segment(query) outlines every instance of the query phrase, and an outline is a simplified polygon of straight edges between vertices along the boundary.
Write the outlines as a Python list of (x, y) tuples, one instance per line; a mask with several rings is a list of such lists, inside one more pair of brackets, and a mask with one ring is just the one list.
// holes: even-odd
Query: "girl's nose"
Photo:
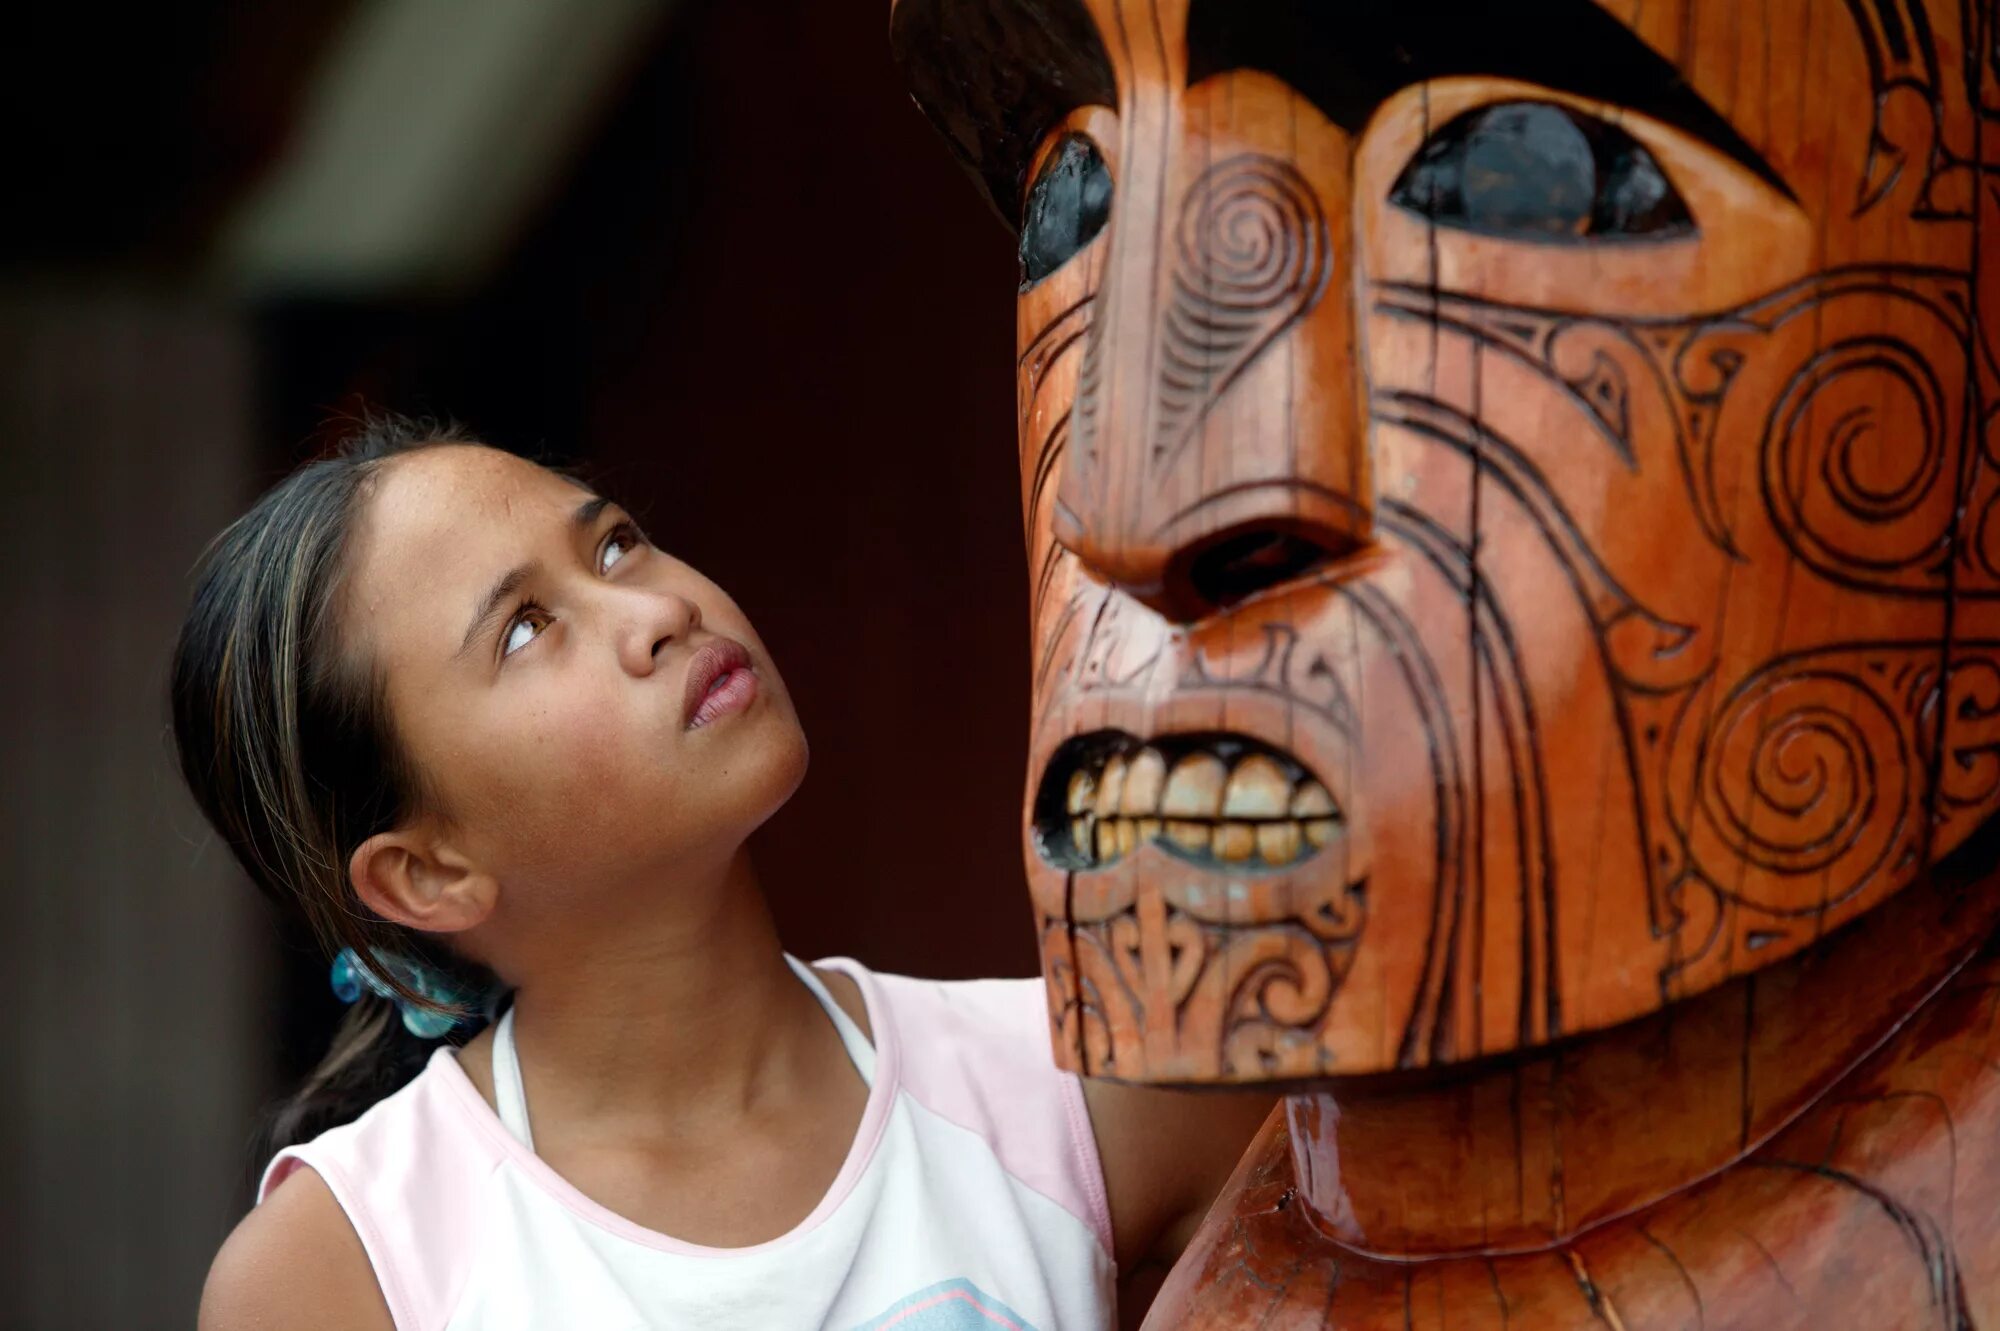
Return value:
[(620, 637), (620, 653), (625, 669), (636, 675), (648, 674), (655, 668), (660, 651), (670, 643), (685, 639), (701, 625), (700, 607), (686, 597), (667, 591), (647, 591), (640, 594), (639, 604), (628, 612), (629, 618)]

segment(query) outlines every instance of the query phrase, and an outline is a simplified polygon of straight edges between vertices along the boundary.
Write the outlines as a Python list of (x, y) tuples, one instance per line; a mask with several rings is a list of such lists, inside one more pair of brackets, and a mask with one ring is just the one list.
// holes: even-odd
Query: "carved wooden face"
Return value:
[(1799, 951), (1906, 885), (2000, 805), (2000, 447), (1993, 343), (1979, 331), (2000, 303), (1994, 184), (1978, 161), (2000, 162), (2000, 92), (1990, 0), (1524, 0), (900, 0), (891, 31), (916, 96), (1020, 233), (1018, 429), (1034, 620), (1034, 710), (1024, 847), (1062, 1059), (1084, 1071), (1147, 1081), (1229, 1081), (1321, 1076), (1459, 1061), (1622, 1021)]

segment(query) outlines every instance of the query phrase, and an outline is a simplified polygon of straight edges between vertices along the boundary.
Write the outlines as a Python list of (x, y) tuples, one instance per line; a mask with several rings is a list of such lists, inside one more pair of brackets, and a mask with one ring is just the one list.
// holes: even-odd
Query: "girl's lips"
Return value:
[(729, 713), (742, 710), (755, 697), (757, 686), (747, 651), (733, 640), (717, 637), (696, 652), (689, 665), (684, 705), (684, 728), (691, 730)]

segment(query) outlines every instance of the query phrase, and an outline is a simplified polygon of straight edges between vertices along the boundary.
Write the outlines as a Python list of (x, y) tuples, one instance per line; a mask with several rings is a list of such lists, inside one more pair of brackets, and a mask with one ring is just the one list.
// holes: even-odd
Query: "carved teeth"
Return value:
[(1308, 780), (1300, 785), (1292, 797), (1289, 807), (1290, 816), (1299, 819), (1331, 818), (1338, 810), (1330, 794), (1323, 785), (1316, 781)]
[(1106, 765), (1099, 780), (1096, 794), (1095, 809), (1100, 819), (1112, 817), (1118, 812), (1126, 774), (1127, 761), (1121, 756), (1113, 756)]
[(1262, 823), (1256, 830), (1256, 846), (1259, 857), (1267, 863), (1276, 865), (1287, 864), (1298, 857), (1301, 845), (1301, 831), (1297, 823), (1288, 821)]
[(1217, 858), (1227, 862), (1239, 862), (1249, 859), (1256, 844), (1256, 835), (1247, 823), (1225, 822), (1216, 827), (1213, 837), (1212, 852)]
[(1183, 758), (1176, 764), (1168, 777), (1159, 810), (1166, 818), (1214, 818), (1220, 809), (1227, 770), (1220, 759), (1206, 753), (1196, 753)]
[(1156, 749), (1148, 748), (1135, 755), (1125, 771), (1120, 807), (1123, 812), (1134, 815), (1151, 815), (1158, 811), (1167, 771), (1164, 757)]
[(1044, 855), (1071, 868), (1105, 868), (1139, 851), (1148, 841), (1181, 858), (1242, 871), (1293, 866), (1343, 833), (1340, 810), (1327, 787), (1280, 754), (1263, 749), (1256, 741), (1230, 735), (1169, 737), (1141, 748), (1128, 736), (1107, 731), (1106, 736), (1080, 740), (1062, 786), (1061, 810), (1041, 814)]
[(1285, 817), (1292, 786), (1282, 768), (1273, 760), (1262, 755), (1253, 755), (1243, 759), (1229, 776), (1223, 798), (1222, 813), (1225, 818), (1253, 819), (1258, 820)]
[(1067, 790), (1066, 809), (1072, 816), (1090, 811), (1094, 801), (1096, 786), (1095, 778), (1088, 769), (1079, 768), (1070, 777)]

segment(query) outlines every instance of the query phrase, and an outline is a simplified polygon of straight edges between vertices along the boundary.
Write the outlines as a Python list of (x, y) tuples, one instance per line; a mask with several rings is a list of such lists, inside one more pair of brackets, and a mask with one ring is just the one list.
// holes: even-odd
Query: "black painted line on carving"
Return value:
[[(1877, 296), (1905, 301), (1926, 311), (1962, 340), (1968, 335), (1967, 270), (1924, 265), (1850, 265), (1809, 276), (1733, 309), (1674, 318), (1613, 318), (1558, 308), (1499, 304), (1457, 294), (1442, 295), (1424, 286), (1406, 283), (1378, 283), (1376, 311), (1386, 316), (1440, 323), (1502, 349), (1541, 374), (1549, 375), (1547, 343), (1578, 323), (1618, 334), (1639, 350), (1665, 397), (1703, 404), (1718, 401), (1727, 384), (1713, 395), (1691, 395), (1667, 377), (1659, 342), (1676, 338), (1680, 344), (1671, 357), (1678, 374), (1683, 358), (1721, 331), (1750, 332), (1768, 336), (1789, 321), (1844, 297)], [(1676, 421), (1676, 438), (1685, 454), (1695, 442)], [(1714, 504), (1712, 496), (1706, 502), (1689, 492), (1705, 518)], [(1517, 344), (1535, 333), (1542, 322), (1547, 324), (1530, 349)], [(1491, 320), (1513, 339), (1496, 336), (1480, 317)], [(1554, 379), (1588, 407), (1573, 385)], [(1511, 313), (1518, 320), (1512, 327), (1497, 323)]]
[(1032, 535), (1034, 517), (1041, 503), (1045, 486), (1054, 471), (1055, 463), (1065, 451), (1073, 408), (1066, 408), (1051, 425), (1042, 442), (1031, 487), (1030, 501), (1027, 512), (1030, 535)]
[(1641, 1237), (1668, 1259), (1687, 1288), (1696, 1305), (1697, 1320), (1695, 1325), (1697, 1329), (1706, 1327), (1705, 1304), (1698, 1285), (1680, 1258), (1669, 1246), (1653, 1235), (1646, 1225), (1642, 1224), (1636, 1228)]
[(1935, 1108), (1944, 1126), (1947, 1150), (1946, 1188), (1942, 1232), (1948, 1235), (1956, 1232), (1955, 1219), (1959, 1155), (1956, 1118), (1951, 1105), (1942, 1095), (1934, 1091), (1882, 1091), (1875, 1099), (1884, 1105), (1899, 1100), (1913, 1100), (1926, 1103)]
[(1941, 1316), (1940, 1331), (1971, 1331), (1972, 1325), (1966, 1308), (1963, 1280), (1956, 1252), (1948, 1236), (1937, 1231), (1935, 1222), (1900, 1203), (1882, 1188), (1851, 1173), (1833, 1167), (1778, 1158), (1747, 1160), (1749, 1166), (1793, 1172), (1815, 1176), (1855, 1191), (1876, 1204), (1910, 1243), (1930, 1286), (1930, 1300)]
[[(1915, 48), (1922, 58), (1928, 80), (1933, 89), (1937, 89), (1941, 82), (1939, 59), (1935, 38), (1923, 0), (1904, 0), (1908, 22), (1913, 34)], [(1978, 105), (1976, 97), (1972, 105)]]
[[(1766, 850), (1770, 839), (1758, 837), (1742, 819), (1738, 839), (1744, 844), (1731, 847), (1745, 864), (1774, 874), (1797, 877), (1826, 867), (1821, 863), (1799, 868), (1786, 865), (1783, 856), (1816, 853), (1833, 846), (1836, 858), (1862, 837), (1880, 789), (1878, 756), (1865, 745), (1854, 756), (1866, 781), (1863, 815), (1849, 822), (1860, 824), (1859, 832), (1846, 823), (1812, 842)], [(1775, 668), (1776, 664), (1821, 654), (1820, 648), (1805, 652), (1780, 656), (1737, 683), (1719, 705), (1718, 712), (1726, 717), (1743, 703), (1758, 710), (1760, 718), (1771, 693), (1781, 686), (1823, 682), (1867, 699), (1888, 718), (1895, 719), (1890, 703), (1866, 688), (1861, 676), (1828, 669), (1810, 669), (1786, 673)], [(1890, 861), (1901, 839), (1901, 826), (1913, 817), (1908, 798), (1897, 813), (1897, 826), (1860, 879), (1832, 904), (1839, 905), (1852, 898), (1882, 865)], [(1827, 907), (1822, 905), (1781, 910), (1755, 901), (1742, 901), (1740, 878), (1736, 890), (1723, 892), (1726, 898), (1782, 919), (1806, 919), (1823, 915)], [(1717, 782), (1722, 778), (1707, 765), (1708, 747), (1728, 738), (1719, 725), (1703, 734), (1696, 754), (1700, 772)], [(1896, 750), (1888, 770), (1908, 772), (1907, 737), (1899, 727), (1895, 732)], [(1704, 788), (1695, 795), (1721, 833), (1732, 834), (1739, 831), (1719, 819)], [(1760, 753), (1774, 723), (1760, 722), (1753, 751)], [(1927, 640), (1914, 644), (1918, 650), (1929, 648)]]
[[(1175, 159), (1173, 136), (1178, 115), (1172, 112), (1179, 95), (1169, 90), (1169, 81), (1162, 78), (1157, 95), (1162, 99), (1158, 112), (1155, 194), (1152, 205), (1153, 238), (1140, 332), (1146, 352), (1145, 375), (1139, 382), (1140, 391), (1150, 395), (1161, 371), (1157, 359), (1164, 349), (1160, 334), (1161, 264), (1168, 261), (1166, 250), (1166, 202), (1170, 163)], [(1136, 438), (1118, 451), (1128, 483), (1138, 481), (1145, 476), (1147, 461), (1145, 442)], [(1170, 63), (1165, 34), (1161, 28), (1158, 4), (1145, 5), (1152, 30), (1154, 58), (1164, 67)], [(1150, 410), (1142, 416), (1140, 402), (1126, 403), (1123, 417), (1128, 431), (1150, 416)], [(1129, 292), (1116, 305), (1129, 324), (1132, 301)], [(1124, 31), (1123, 4), (1116, 0), (1122, 38)], [(1123, 492), (1130, 498), (1138, 495), (1137, 485)], [(1107, 467), (1099, 491), (1110, 484)], [(1129, 120), (1134, 124), (1140, 118), (1134, 114)], [(1129, 163), (1138, 160), (1135, 156), (1124, 159)]]
[[(1342, 1268), (1337, 1258), (1326, 1257), (1322, 1259), (1328, 1267), (1327, 1276), (1327, 1291), (1320, 1315), (1316, 1325), (1322, 1327), (1334, 1327), (1333, 1311), (1342, 1283)], [(1259, 1328), (1268, 1324), (1268, 1316)]]
[[(1484, 450), (1473, 450), (1470, 457), (1471, 469), (1468, 566), (1472, 584), (1466, 597), (1468, 639), (1474, 650), (1468, 654), (1471, 694), (1473, 833), (1471, 837), (1475, 958), (1483, 964), (1485, 925), (1486, 866), (1486, 788), (1484, 692), (1481, 686), (1479, 662), (1486, 650), (1481, 626), (1479, 561), (1482, 543), (1482, 485), (1485, 468)], [(1530, 920), (1521, 920), (1520, 993), (1517, 997), (1517, 1038), (1524, 1040), (1528, 1034), (1530, 1003), (1526, 990), (1533, 967), (1529, 956)], [(1475, 340), (1471, 346), (1469, 418), (1474, 428), (1483, 428), (1482, 344)], [(1478, 1036), (1483, 1026), (1483, 966), (1475, 965), (1473, 984), (1475, 992), (1475, 1030), (1470, 1052), (1475, 1055), (1481, 1051)], [(1529, 883), (1522, 864), (1521, 908), (1526, 915)], [(1426, 230), (1436, 262), (1436, 224)], [(1435, 269), (1430, 275), (1434, 288), (1440, 280)], [(1430, 118), (1426, 87), (1426, 123)]]
[(1076, 1013), (1076, 1066), (1086, 1075), (1090, 1075), (1087, 1028), (1087, 1010), (1084, 1005), (1082, 969), (1077, 943), (1077, 929), (1074, 906), (1075, 871), (1066, 871), (1064, 877), (1064, 926), (1069, 947), (1072, 1010)]
[(1490, 1285), (1502, 1318), (1501, 1327), (1504, 1331), (1511, 1325), (1510, 1305), (1500, 1284), (1496, 1261), (1490, 1257), (1485, 1259), (1485, 1263)]
[[(1026, 368), (1030, 360), (1035, 358), (1047, 343), (1062, 332), (1069, 321), (1080, 316), (1095, 300), (1094, 288), (1052, 317), (1021, 352), (1016, 361), (1016, 371)], [(1063, 348), (1059, 347), (1049, 352), (1042, 373), (1036, 375), (1032, 385), (1037, 391), (1046, 370)], [(1072, 336), (1063, 343), (1064, 347), (1076, 339)]]
[[(1449, 328), (1511, 357), (1564, 392), (1585, 409), (1585, 415), (1610, 449), (1636, 474), (1639, 465), (1628, 440), (1620, 439), (1577, 387), (1551, 371), (1551, 367), (1521, 347), (1492, 335), (1491, 330), (1468, 320), (1455, 319), (1445, 312), (1444, 298), (1438, 298), (1428, 310), (1386, 301), (1376, 303), (1375, 310), (1386, 317), (1425, 322), (1435, 328)], [(1712, 476), (1708, 477), (1709, 492), (1705, 493), (1697, 479), (1694, 454), (1697, 442), (1688, 433), (1686, 424), (1677, 413), (1672, 426), (1689, 502), (1711, 543), (1731, 559), (1743, 560), (1729, 531), (1716, 518), (1717, 502), (1712, 493)], [(1631, 334), (1632, 325), (1584, 316), (1561, 315), (1515, 307), (1491, 305), (1452, 295), (1451, 304), (1470, 309), (1497, 310), (1516, 309), (1556, 323), (1541, 341), (1545, 342), (1572, 326), (1588, 325), (1622, 333), (1633, 343), (1666, 399), (1673, 400), (1684, 396), (1668, 379), (1662, 366)]]
[[(1495, 713), (1515, 794), (1515, 855), (1522, 910), (1517, 1034), (1523, 1043), (1534, 1043), (1537, 1020), (1553, 1035), (1560, 1033), (1560, 994), (1554, 968), (1556, 950), (1554, 841), (1548, 819), (1549, 796), (1541, 752), (1540, 733), (1518, 636), (1491, 585), (1478, 568), (1476, 560), (1437, 520), (1399, 501), (1389, 501), (1383, 510), (1392, 520), (1387, 528), (1405, 539), (1455, 588), (1471, 610), (1469, 669), (1475, 696), (1483, 696), (1481, 666), (1494, 694)], [(1484, 748), (1475, 736), (1472, 793), (1477, 815), (1469, 845), (1480, 876), (1477, 890), (1484, 890)], [(1482, 712), (1474, 710), (1475, 724), (1484, 724)], [(1546, 971), (1538, 977), (1537, 960)]]
[[(1829, 378), (1854, 369), (1877, 370), (1904, 384), (1920, 405), (1944, 410), (1944, 390), (1935, 370), (1912, 345), (1901, 339), (1867, 335), (1816, 346), (1813, 357), (1790, 374), (1777, 396), (1760, 445), (1763, 499), (1773, 528), (1793, 554), (1827, 581), (1853, 589), (1911, 599), (1948, 595), (1883, 583), (1889, 576), (1920, 567), (1938, 556), (1934, 547), (1900, 559), (1880, 559), (1832, 547), (1811, 531), (1800, 509), (1810, 475), (1788, 478), (1790, 492), (1780, 495), (1773, 479), (1785, 440), (1777, 437), (1798, 409), (1810, 410), (1811, 395)], [(1920, 460), (1919, 492), (1904, 509), (1875, 516), (1842, 504), (1843, 516), (1885, 527), (1921, 506), (1944, 467), (1950, 446), (1939, 418), (1923, 443), (1935, 442), (1935, 453)], [(1810, 452), (1802, 446), (1801, 470), (1811, 465)], [(1873, 580), (1865, 575), (1872, 571), (1882, 576)]]
[[(1043, 609), (1060, 560), (1065, 551), (1058, 541), (1050, 540), (1046, 544), (1041, 565), (1031, 599), (1031, 624), (1039, 629)], [(1043, 672), (1039, 668), (1035, 674), (1038, 683)], [(1047, 658), (1046, 652), (1043, 659), (1045, 666)]]
[[(1071, 948), (1071, 963), (1077, 974), (1079, 1005), (1082, 1000), (1081, 994), (1083, 965), (1082, 955), (1077, 946), (1079, 931), (1074, 908), (1074, 872), (1066, 873), (1065, 923), (1068, 929)], [(1079, 661), (1088, 661), (1094, 648), (1097, 633), (1111, 602), (1112, 594), (1107, 590), (1101, 594), (1097, 610), (1085, 635), (1078, 654)], [(1084, 1027), (1084, 1009), (1079, 1006), (1079, 1043), (1083, 1051), (1078, 1064), (1088, 1073), (1087, 1034)], [(1110, 1038), (1107, 1013), (1107, 1060), (1116, 1061), (1116, 1041)], [(1118, 979), (1115, 961), (1112, 965), (1113, 978)], [(1134, 1009), (1143, 1013), (1145, 1008), (1141, 1004)]]
[[(1080, 608), (1085, 593), (1073, 592), (1069, 603), (1056, 627), (1047, 635), (1042, 656), (1035, 671), (1034, 688), (1035, 695), (1039, 696), (1043, 685), (1052, 666), (1058, 644)], [(1059, 548), (1052, 542), (1052, 551)]]
[[(1482, 888), (1484, 826), (1482, 821), (1484, 772), (1479, 762), (1478, 708), (1472, 709), (1472, 768), (1469, 782), (1460, 774), (1461, 801), (1469, 795), (1474, 812), (1465, 824), (1453, 890), (1456, 898), (1442, 945), (1444, 983), (1432, 1029), (1429, 1054), (1434, 1063), (1457, 1055), (1455, 1017), (1464, 962), (1462, 938), (1467, 912), (1478, 913), (1476, 895)], [(1467, 553), (1446, 534), (1427, 529), (1436, 527), (1424, 516), (1396, 505), (1394, 518), (1406, 520), (1384, 525), (1405, 537), (1464, 599), (1470, 615), (1477, 616), (1476, 596), (1467, 585)], [(1468, 623), (1467, 671), (1474, 698), (1479, 691), (1482, 644), (1476, 623)], [(1459, 562), (1455, 569), (1438, 543), (1447, 543)], [(1448, 709), (1450, 695), (1440, 686), (1440, 693)]]
[(1877, 17), (1880, 32), (1894, 58), (1899, 61), (1907, 61), (1911, 54), (1909, 35), (1904, 26), (1895, 0), (1872, 0)]
[(1765, 1244), (1752, 1232), (1740, 1226), (1733, 1226), (1734, 1232), (1760, 1254), (1774, 1275), (1795, 1303), (1799, 1301), (1798, 1292), (1785, 1275), (1781, 1266)]
[[(1819, 895), (1819, 911), (1810, 921), (1812, 933), (1811, 944), (1816, 945), (1824, 933), (1827, 914), (1832, 904), (1834, 870), (1838, 863), (1838, 856), (1828, 861), (1821, 879)], [(1832, 176), (1829, 172), (1823, 183), (1818, 236), (1819, 247), (1822, 252), (1827, 248), (1827, 222), (1833, 215)], [(1809, 363), (1816, 362), (1823, 354), (1825, 300), (1809, 302), (1809, 309), (1812, 322), (1814, 355)], [(1768, 491), (1770, 464), (1767, 457), (1758, 468), (1760, 483), (1767, 488), (1765, 503), (1767, 515), (1771, 512), (1771, 498)], [(1780, 538), (1796, 557), (1804, 558), (1782, 524), (1778, 524)], [(1766, 435), (1760, 442), (1760, 448), (1767, 450), (1771, 447), (1770, 433), (1775, 413), (1766, 419)], [(1774, 401), (1780, 403), (1787, 400), (1792, 386), (1789, 382)], [(1800, 466), (1802, 471), (1809, 468), (1810, 456), (1802, 452)], [(1865, 33), (1865, 26), (1857, 12), (1855, 20)], [(1931, 817), (1928, 806), (1923, 815), (1927, 825)], [(1851, 711), (1848, 719), (1852, 723)], [(1874, 85), (1879, 90), (1879, 82)]]
[[(1158, 411), (1148, 428), (1147, 459), (1155, 467), (1170, 467), (1213, 409), (1240, 377), (1323, 297), (1336, 265), (1325, 211), (1309, 181), (1286, 161), (1259, 153), (1242, 153), (1205, 161), (1201, 175), (1183, 197), (1176, 222), (1171, 287), (1160, 322), (1158, 341), (1163, 363), (1184, 372), (1177, 375), (1161, 370)], [(1227, 268), (1218, 275), (1217, 257), (1231, 242), (1232, 211), (1262, 204), (1275, 221), (1267, 230), (1272, 249), (1282, 251), (1273, 285), (1245, 288)]]
[(1397, 668), (1417, 706), (1427, 742), (1437, 819), (1433, 839), (1436, 889), (1417, 1000), (1398, 1046), (1398, 1066), (1418, 1066), (1417, 1050), (1434, 1042), (1436, 1017), (1448, 995), (1449, 970), (1439, 952), (1450, 925), (1445, 914), (1456, 915), (1463, 869), (1464, 839), (1464, 776), (1459, 764), (1459, 746), (1449, 711), (1449, 700), (1429, 654), (1413, 626), (1379, 590), (1362, 584), (1341, 584), (1336, 590), (1349, 599), (1388, 643)]
[[(1719, 831), (1727, 831), (1708, 796), (1710, 787), (1724, 779), (1719, 764), (1712, 770), (1708, 761), (1710, 748), (1719, 738), (1715, 717), (1730, 718), (1739, 700), (1748, 700), (1758, 720), (1750, 752), (1753, 766), (1777, 725), (1790, 719), (1790, 712), (1772, 718), (1768, 704), (1777, 685), (1826, 676), (1827, 672), (1773, 673), (1768, 664), (1740, 681), (1718, 704), (1696, 747), (1694, 766), (1695, 784), (1690, 811), (1705, 810)], [(1735, 912), (1746, 905), (1744, 887), (1753, 869), (1782, 873), (1782, 866), (1774, 858), (1759, 859), (1751, 850), (1759, 843), (1754, 828), (1758, 807), (1753, 803), (1742, 819), (1737, 858), (1734, 886), (1727, 888), (1717, 881), (1711, 885), (1727, 904), (1731, 915), (1720, 932), (1723, 947), (1722, 966), (1725, 975), (1734, 974), (1737, 936)], [(1795, 566), (1788, 562), (1780, 569), (1777, 611), (1770, 621), (1780, 641), (1788, 616)], [(1874, 789), (1874, 754), (1864, 748), (1871, 802)], [(1752, 688), (1772, 680), (1772, 686), (1759, 693)], [(1750, 1037), (1747, 1026), (1743, 1035), (1746, 1043)], [(1772, 914), (1795, 914), (1799, 913), (1768, 911)], [(1718, 654), (1726, 648), (1718, 641)]]
[[(1540, 473), (1511, 442), (1440, 403), (1413, 401), (1400, 394), (1391, 398), (1394, 405), (1423, 407), (1441, 419), (1383, 416), (1415, 434), (1461, 451), (1492, 450), (1508, 463), (1507, 468), (1493, 467), (1488, 473), (1510, 491), (1544, 532), (1545, 540), (1595, 627), (1600, 660), (1606, 674), (1624, 742), (1625, 756), (1638, 827), (1649, 828), (1645, 796), (1646, 785), (1639, 771), (1640, 754), (1629, 709), (1617, 686), (1621, 680), (1604, 633), (1616, 617), (1601, 616), (1579, 563), (1587, 564), (1589, 572), (1627, 605), (1657, 623), (1665, 623), (1629, 597), (1597, 560), (1574, 523), (1553, 495)], [(1657, 867), (1648, 855), (1649, 892), (1655, 891)], [(1558, 521), (1571, 540), (1559, 540), (1555, 527)], [(1560, 986), (1552, 981), (1549, 992), (1555, 998)], [(1535, 501), (1539, 493), (1550, 513)], [(1551, 955), (1552, 975), (1559, 959)], [(1552, 1009), (1552, 1021), (1560, 1016)]]
[[(1956, 647), (1958, 602), (1961, 594), (1959, 554), (1965, 511), (1981, 456), (1981, 442), (1975, 428), (1982, 424), (1978, 386), (1982, 333), (1979, 302), (1975, 299), (1969, 306), (1958, 471), (1947, 545), (1946, 591), (1937, 680), (1937, 726), (1926, 768), (1926, 803), (1922, 835), (1922, 863), (1927, 866), (1935, 860), (1943, 767), (1949, 724), (1951, 678)], [(1983, 261), (1981, 250), (1985, 210), (1974, 206), (1969, 274), (1971, 292), (1979, 292)], [(1983, 161), (1985, 119), (1974, 115), (1974, 161)], [(1980, 106), (1984, 90), (1977, 80), (1969, 91), (1972, 106)]]

